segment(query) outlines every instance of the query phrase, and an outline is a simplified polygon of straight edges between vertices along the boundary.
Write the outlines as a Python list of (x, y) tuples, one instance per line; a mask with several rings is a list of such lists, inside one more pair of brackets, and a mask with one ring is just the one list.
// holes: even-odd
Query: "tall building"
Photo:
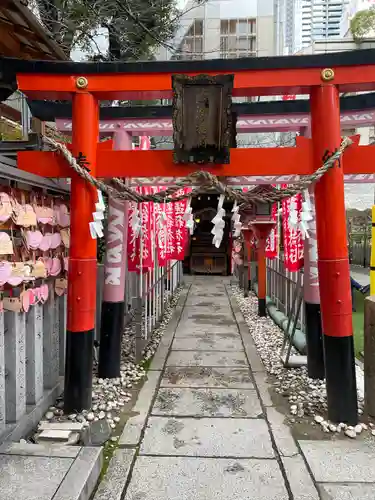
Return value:
[(283, 55), (289, 55), (294, 54), (302, 48), (302, 0), (280, 0), (280, 4), (284, 2), (284, 46)]
[(346, 6), (349, 0), (302, 0), (301, 10), (302, 30), (302, 35), (301, 37), (302, 47), (309, 46), (315, 39), (325, 39), (329, 38), (340, 37), (341, 20)]
[(175, 37), (168, 45), (160, 48), (156, 56), (158, 60), (173, 59), (203, 59), (271, 56), (277, 53), (277, 39), (276, 32), (279, 20), (275, 13), (278, 2), (277, 0), (209, 0), (201, 4), (196, 0), (189, 0), (185, 6), (180, 28)]

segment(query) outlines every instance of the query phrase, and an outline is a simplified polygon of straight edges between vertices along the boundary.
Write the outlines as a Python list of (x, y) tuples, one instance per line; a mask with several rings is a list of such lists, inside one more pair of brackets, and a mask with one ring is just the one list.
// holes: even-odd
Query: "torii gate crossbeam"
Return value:
[[(339, 92), (369, 91), (375, 89), (375, 50), (369, 50), (316, 56), (307, 56), (229, 60), (134, 63), (52, 63), (37, 61), (2, 61), (2, 69), (11, 68), (17, 75), (19, 89), (31, 98), (48, 99), (73, 99), (73, 154), (83, 153), (89, 161), (92, 174), (99, 175), (129, 177), (133, 175), (172, 176), (180, 177), (196, 169), (194, 165), (187, 167), (172, 166), (170, 152), (106, 152), (97, 149), (99, 129), (98, 99), (148, 99), (171, 96), (171, 76), (175, 73), (216, 75), (234, 73), (234, 96), (310, 94), (311, 103), (312, 141), (303, 141), (295, 148), (280, 148), (262, 153), (255, 149), (232, 150), (230, 165), (209, 168), (219, 175), (266, 175), (291, 173), (299, 175), (310, 173), (321, 165), (323, 153), (337, 149), (341, 142), (340, 125)], [(330, 420), (357, 424), (357, 401), (351, 316), (351, 300), (344, 197), (344, 173), (373, 173), (373, 147), (354, 147), (345, 154), (343, 162), (333, 168), (317, 183), (315, 189), (321, 302), (326, 368), (327, 395)], [(96, 246), (89, 233), (89, 225), (93, 210), (93, 189), (72, 173), (71, 262), (69, 270), (67, 353), (67, 365), (65, 386), (66, 410), (90, 407), (91, 361), (92, 353), (89, 348), (92, 342), (95, 316), (95, 286)], [(47, 175), (67, 175), (65, 165), (52, 153), (31, 153), (20, 154), (20, 166)], [(35, 165), (34, 160), (40, 162), (39, 167)]]

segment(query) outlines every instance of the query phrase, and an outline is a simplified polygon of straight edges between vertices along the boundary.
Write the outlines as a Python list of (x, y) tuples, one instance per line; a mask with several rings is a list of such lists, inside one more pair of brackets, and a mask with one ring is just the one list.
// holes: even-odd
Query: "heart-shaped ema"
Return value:
[(1, 263), (0, 261), (0, 286), (2, 286), (7, 282), (10, 277), (12, 272), (12, 268), (11, 263), (10, 263), (6, 261), (2, 261)]

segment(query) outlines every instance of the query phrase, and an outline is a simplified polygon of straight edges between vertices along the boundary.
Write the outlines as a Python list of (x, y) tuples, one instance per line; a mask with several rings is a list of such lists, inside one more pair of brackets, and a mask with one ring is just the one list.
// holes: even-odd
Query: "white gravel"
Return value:
[[(270, 318), (260, 318), (257, 314), (257, 298), (252, 295), (247, 298), (243, 298), (243, 292), (235, 285), (232, 289), (256, 345), (257, 350), (268, 373), (274, 376), (274, 390), (288, 400), (290, 416), (289, 422), (293, 423), (304, 417), (311, 418), (312, 425), (320, 425), (323, 432), (330, 433), (344, 432), (348, 437), (353, 438), (365, 431), (371, 432), (374, 427), (372, 423), (358, 425), (353, 428), (342, 423), (330, 422), (326, 419), (327, 407), (327, 398), (325, 381), (315, 380), (308, 377), (306, 367), (290, 369), (283, 366), (280, 357), (280, 353), (283, 341), (283, 333)], [(359, 415), (363, 414), (364, 401), (362, 395), (358, 394)]]

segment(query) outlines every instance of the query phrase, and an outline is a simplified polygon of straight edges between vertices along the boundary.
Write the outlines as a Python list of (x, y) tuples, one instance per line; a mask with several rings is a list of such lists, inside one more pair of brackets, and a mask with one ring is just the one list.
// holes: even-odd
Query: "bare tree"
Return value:
[[(75, 47), (90, 53), (95, 53), (94, 60), (135, 60), (151, 58), (153, 48), (170, 40), (179, 24), (181, 14), (176, 7), (176, 0), (31, 0), (29, 5), (38, 16), (43, 24), (63, 49), (68, 56)], [(98, 43), (98, 39), (104, 35), (107, 39), (108, 51), (103, 50)]]

